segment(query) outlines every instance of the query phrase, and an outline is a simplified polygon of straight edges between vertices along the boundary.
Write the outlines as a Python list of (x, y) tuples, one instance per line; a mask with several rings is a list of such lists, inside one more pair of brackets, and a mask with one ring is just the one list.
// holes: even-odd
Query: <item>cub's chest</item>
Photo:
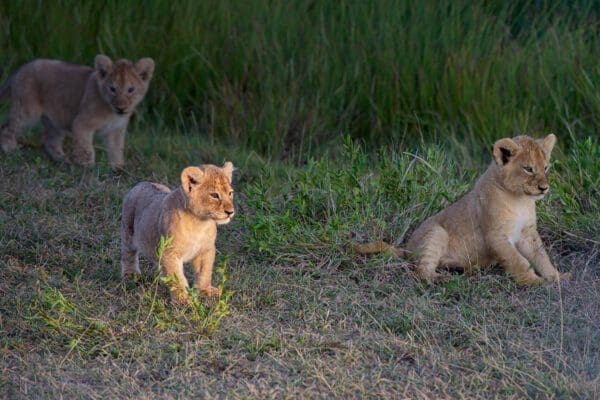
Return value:
[(507, 220), (510, 229), (509, 236), (509, 241), (514, 245), (521, 237), (522, 233), (525, 228), (535, 225), (536, 220), (535, 217), (535, 206), (528, 204), (519, 204), (511, 209), (507, 216)]
[(110, 113), (106, 113), (103, 117), (99, 117), (98, 123), (100, 126), (98, 133), (99, 135), (104, 136), (108, 135), (112, 133), (117, 132), (124, 130), (127, 126), (129, 121), (129, 115), (118, 115), (111, 112)]
[(212, 249), (215, 245), (216, 233), (216, 227), (214, 223), (210, 221), (192, 224), (185, 221), (180, 221), (180, 223), (172, 227), (171, 234), (175, 239), (176, 245), (183, 258), (187, 260), (192, 258), (200, 252)]

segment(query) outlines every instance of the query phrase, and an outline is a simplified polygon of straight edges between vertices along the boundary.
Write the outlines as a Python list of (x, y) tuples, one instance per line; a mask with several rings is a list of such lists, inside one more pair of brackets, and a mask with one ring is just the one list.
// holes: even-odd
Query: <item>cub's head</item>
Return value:
[(135, 63), (125, 59), (119, 60), (113, 63), (109, 57), (100, 54), (95, 57), (95, 69), (97, 73), (98, 81), (98, 88), (102, 98), (113, 110), (116, 114), (123, 115), (132, 113), (137, 105), (144, 97), (147, 91), (154, 69), (154, 61), (150, 58), (143, 58)]
[(219, 225), (229, 223), (235, 212), (233, 201), (233, 190), (231, 184), (233, 170), (234, 168), (232, 162), (225, 162), (222, 168), (212, 165), (203, 165), (199, 167), (192, 166), (184, 169), (181, 174), (181, 182), (183, 191), (187, 198), (186, 205), (191, 212), (202, 219), (212, 219)]
[(534, 139), (528, 136), (519, 136), (512, 138), (499, 139), (493, 146), (493, 157), (500, 171), (501, 184), (508, 190), (518, 195), (530, 196), (536, 199), (542, 199), (550, 188), (547, 177), (551, 152), (556, 142), (556, 137), (553, 133), (542, 139)]

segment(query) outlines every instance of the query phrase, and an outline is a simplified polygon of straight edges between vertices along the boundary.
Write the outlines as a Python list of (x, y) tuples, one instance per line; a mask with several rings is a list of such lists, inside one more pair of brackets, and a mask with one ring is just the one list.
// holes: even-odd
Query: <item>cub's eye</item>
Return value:
[(110, 92), (114, 94), (115, 92), (116, 94), (116, 88), (114, 86), (110, 86), (109, 88)]
[(135, 91), (135, 88), (133, 87), (129, 87), (128, 89), (128, 93), (131, 94)]
[(529, 166), (523, 166), (523, 170), (528, 174), (533, 174), (533, 168)]
[(216, 200), (220, 199), (220, 197), (218, 193), (214, 192), (212, 193), (210, 193), (211, 198), (216, 199)]

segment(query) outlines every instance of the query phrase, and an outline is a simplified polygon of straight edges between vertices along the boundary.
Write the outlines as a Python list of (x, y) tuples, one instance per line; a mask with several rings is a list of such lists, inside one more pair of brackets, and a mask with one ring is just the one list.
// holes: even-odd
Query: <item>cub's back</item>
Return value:
[(73, 64), (58, 60), (42, 59), (38, 59), (22, 66), (14, 75), (12, 79), (12, 85), (19, 87), (30, 85), (34, 85), (39, 90), (55, 90), (67, 87), (79, 87), (83, 93), (87, 80), (94, 70), (89, 66)]
[(171, 191), (168, 187), (160, 184), (148, 182), (140, 182), (133, 187), (127, 194), (124, 199), (123, 208), (125, 214), (125, 208), (133, 208), (137, 210), (136, 214), (140, 214), (144, 211), (152, 207), (154, 203), (162, 201)]
[(40, 108), (42, 112), (57, 122), (67, 122), (62, 120), (72, 116), (79, 108), (89, 77), (95, 71), (91, 67), (67, 63), (59, 60), (39, 59), (22, 66), (12, 77), (10, 83), (10, 96), (13, 101), (18, 101), (29, 108), (33, 107)]

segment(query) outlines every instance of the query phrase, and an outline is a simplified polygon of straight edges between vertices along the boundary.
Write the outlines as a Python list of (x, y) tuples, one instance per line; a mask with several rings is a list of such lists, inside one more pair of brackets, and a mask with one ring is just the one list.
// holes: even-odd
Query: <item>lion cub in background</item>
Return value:
[(113, 62), (106, 55), (96, 55), (94, 69), (88, 66), (72, 64), (57, 60), (38, 59), (22, 66), (0, 87), (0, 98), (10, 98), (11, 106), (7, 120), (0, 129), (0, 146), (6, 154), (18, 149), (17, 139), (24, 129), (41, 120), (44, 128), (43, 143), (44, 150), (54, 161), (63, 162), (68, 161), (63, 149), (63, 142), (67, 131), (72, 136), (73, 144), (72, 162), (84, 166), (92, 166), (95, 161), (93, 142), (94, 133), (98, 132), (103, 138), (108, 152), (109, 163), (113, 169), (121, 168), (124, 163), (123, 155), (125, 133), (131, 116), (136, 107), (144, 98), (154, 71), (154, 61), (150, 58), (143, 58), (134, 63), (124, 59)]
[[(436, 271), (437, 267), (461, 268), (470, 273), (480, 267), (499, 263), (519, 284), (527, 285), (559, 280), (559, 274), (546, 253), (536, 227), (535, 201), (544, 197), (549, 189), (547, 177), (551, 152), (556, 142), (556, 135), (550, 134), (544, 138), (536, 140), (527, 136), (499, 139), (493, 146), (493, 161), (469, 193), (442, 211), (428, 219), (417, 228), (410, 238), (405, 249), (399, 249), (382, 242), (355, 245), (356, 251), (363, 254), (390, 251), (401, 258), (411, 254), (416, 263), (416, 274), (426, 281), (435, 281), (441, 277)], [(568, 279), (570, 274), (562, 274), (562, 279)]]
[(163, 275), (175, 278), (175, 282), (170, 289), (172, 298), (175, 302), (185, 304), (188, 300), (187, 290), (188, 282), (184, 274), (183, 264), (191, 260), (195, 274), (195, 286), (201, 294), (210, 297), (220, 296), (219, 290), (211, 285), (212, 271), (216, 253), (215, 243), (218, 225), (229, 223), (234, 215), (233, 192), (231, 184), (234, 166), (231, 162), (225, 162), (222, 168), (212, 165), (193, 166), (185, 168), (181, 174), (181, 186), (173, 191), (162, 185), (148, 182), (141, 182), (129, 191), (125, 197), (122, 210), (121, 241), (122, 248), (121, 253), (122, 277), (132, 274), (139, 274), (139, 254), (156, 261), (156, 252), (161, 236), (171, 238), (170, 244), (165, 250), (160, 261)]

